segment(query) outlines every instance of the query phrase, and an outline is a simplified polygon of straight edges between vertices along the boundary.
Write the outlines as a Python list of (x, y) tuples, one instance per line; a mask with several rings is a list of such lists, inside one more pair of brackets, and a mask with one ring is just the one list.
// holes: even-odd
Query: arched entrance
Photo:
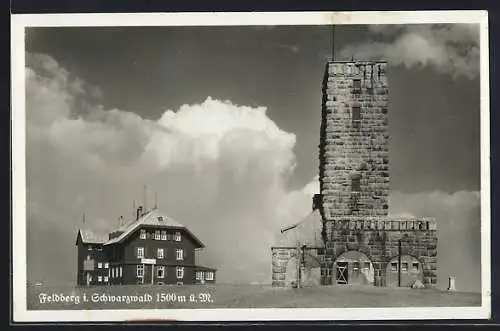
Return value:
[(401, 255), (401, 265), (399, 262), (399, 258), (400, 257), (396, 256), (389, 260), (386, 269), (386, 283), (388, 287), (407, 287), (411, 286), (417, 280), (423, 281), (423, 267), (420, 261), (415, 257), (408, 255)]
[(355, 285), (373, 285), (374, 281), (374, 269), (371, 260), (364, 254), (358, 251), (347, 251), (340, 255), (336, 260), (334, 266), (334, 270), (335, 284), (348, 285), (346, 284)]

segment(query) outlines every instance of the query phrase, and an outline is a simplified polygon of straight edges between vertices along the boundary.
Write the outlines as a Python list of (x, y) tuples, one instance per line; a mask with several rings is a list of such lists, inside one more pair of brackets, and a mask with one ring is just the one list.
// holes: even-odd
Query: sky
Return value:
[(145, 184), (148, 205), (152, 206), (156, 190), (160, 209), (191, 229), (207, 245), (198, 262), (217, 268), (219, 282), (270, 282), (270, 246), (275, 243), (281, 226), (299, 221), (310, 213), (312, 195), (318, 191), (318, 149), (321, 114), (321, 85), (325, 64), (335, 49), (335, 59), (388, 60), (391, 193), (390, 213), (437, 217), (439, 242), (439, 282), (445, 286), (448, 275), (457, 276), (457, 287), (465, 291), (479, 291), (480, 245), (479, 191), (480, 187), (479, 136), (480, 105), (478, 25), (432, 25), (374, 26), (338, 26), (335, 30), (335, 44), (332, 48), (332, 29), (328, 26), (141, 27), (29, 28), (26, 32), (26, 59), (28, 280), (61, 283), (74, 283), (76, 268), (74, 257), (76, 233), (85, 212), (85, 227), (107, 230), (117, 226), (119, 216), (133, 217), (133, 201), (143, 202)]

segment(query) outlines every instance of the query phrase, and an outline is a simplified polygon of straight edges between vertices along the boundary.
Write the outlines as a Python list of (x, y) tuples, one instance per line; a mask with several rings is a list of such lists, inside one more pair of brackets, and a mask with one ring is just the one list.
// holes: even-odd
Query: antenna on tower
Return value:
[(331, 48), (332, 46), (332, 52), (331, 57), (332, 63), (335, 59), (335, 25), (332, 25), (332, 39), (331, 44), (332, 42)]

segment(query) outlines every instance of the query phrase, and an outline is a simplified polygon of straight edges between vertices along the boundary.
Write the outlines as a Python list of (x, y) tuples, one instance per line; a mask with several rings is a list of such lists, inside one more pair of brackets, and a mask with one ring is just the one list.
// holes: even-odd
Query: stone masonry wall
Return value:
[[(320, 142), (320, 181), (323, 215), (327, 220), (334, 216), (349, 215), (369, 215), (384, 216), (388, 213), (389, 173), (387, 119), (388, 95), (385, 62), (328, 62), (323, 84), (323, 111)], [(352, 178), (357, 176), (360, 178), (360, 190), (354, 191), (351, 186)], [(359, 109), (359, 118), (354, 114), (355, 108)]]
[[(334, 220), (325, 222), (324, 227), (326, 242), (324, 251), (320, 253), (323, 269), (333, 269), (335, 261), (342, 253), (349, 251), (358, 251), (366, 255), (372, 262), (375, 273), (374, 286), (386, 286), (386, 271), (388, 262), (399, 255), (399, 244), (401, 240), (401, 255), (409, 255), (418, 259), (423, 269), (424, 284), (428, 286), (435, 286), (437, 282), (437, 247), (436, 224), (433, 218), (400, 218), (394, 219), (383, 217), (365, 217), (347, 216)], [(324, 281), (329, 284), (335, 283), (334, 279)], [(335, 272), (323, 273), (330, 274), (335, 278)]]
[(290, 259), (294, 258), (296, 259), (298, 255), (298, 247), (272, 247), (272, 286), (285, 287), (293, 286), (292, 281), (286, 274), (291, 272), (287, 269)]

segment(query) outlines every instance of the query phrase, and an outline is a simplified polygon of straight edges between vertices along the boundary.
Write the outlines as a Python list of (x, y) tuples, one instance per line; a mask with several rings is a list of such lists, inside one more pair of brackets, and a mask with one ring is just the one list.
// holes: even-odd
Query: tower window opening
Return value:
[(353, 82), (353, 93), (356, 94), (360, 94), (361, 92), (361, 80), (359, 79), (354, 79)]
[(361, 115), (360, 106), (353, 106), (352, 109), (352, 121), (353, 127), (358, 128), (360, 127), (361, 119)]
[(361, 190), (361, 185), (360, 180), (361, 182), (361, 176), (356, 176), (351, 179), (351, 190), (354, 192), (360, 192)]

